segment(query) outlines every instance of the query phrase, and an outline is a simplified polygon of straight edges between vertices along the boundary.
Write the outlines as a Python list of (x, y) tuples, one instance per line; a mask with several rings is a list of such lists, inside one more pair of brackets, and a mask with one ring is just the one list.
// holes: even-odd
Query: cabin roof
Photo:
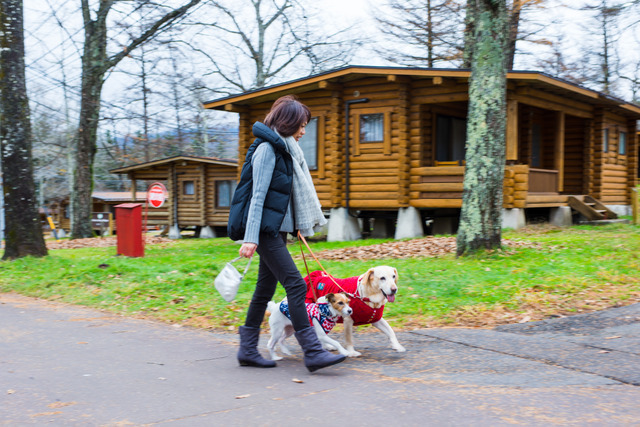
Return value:
[[(471, 74), (470, 69), (420, 68), (352, 65), (267, 87), (208, 101), (203, 104), (204, 108), (237, 112), (242, 111), (244, 107), (255, 104), (274, 100), (285, 93), (290, 94), (302, 93), (314, 90), (329, 89), (332, 83), (343, 83), (366, 77), (386, 77), (391, 81), (397, 76), (404, 76), (419, 79), (439, 77), (468, 80)], [(584, 87), (537, 71), (518, 71), (514, 70), (507, 73), (507, 81), (532, 86), (553, 93), (572, 96), (593, 104), (598, 104), (609, 107), (618, 107), (640, 120), (640, 106)]]
[(181, 162), (181, 161), (196, 162), (219, 165), (224, 166), (237, 167), (238, 163), (236, 159), (224, 159), (213, 157), (187, 156), (180, 155), (167, 158), (141, 163), (119, 168), (113, 169), (108, 172), (113, 173), (120, 174), (166, 164)]
[[(130, 191), (126, 192), (107, 192), (109, 191), (102, 192), (94, 191), (91, 196), (95, 199), (107, 202), (110, 201), (131, 201), (132, 194)], [(144, 191), (136, 191), (136, 200), (145, 200), (148, 194)]]

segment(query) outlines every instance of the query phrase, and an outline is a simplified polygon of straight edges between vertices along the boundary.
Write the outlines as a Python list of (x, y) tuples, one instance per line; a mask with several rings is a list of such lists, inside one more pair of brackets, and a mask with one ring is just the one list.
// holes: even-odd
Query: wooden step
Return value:
[(617, 219), (617, 214), (609, 209), (600, 201), (588, 195), (582, 196), (568, 196), (568, 203), (571, 208), (579, 213), (589, 221), (608, 220)]

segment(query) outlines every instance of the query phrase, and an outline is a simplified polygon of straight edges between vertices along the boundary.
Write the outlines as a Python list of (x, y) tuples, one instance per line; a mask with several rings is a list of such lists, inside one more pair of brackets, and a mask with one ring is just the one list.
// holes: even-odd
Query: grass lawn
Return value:
[[(383, 264), (395, 266), (399, 273), (399, 293), (395, 303), (386, 305), (385, 316), (396, 330), (438, 326), (490, 326), (581, 313), (640, 301), (640, 226), (624, 225), (576, 226), (569, 228), (538, 226), (503, 233), (503, 238), (515, 241), (539, 243), (534, 247), (521, 247), (457, 259), (453, 254), (433, 257), (375, 260), (322, 261), (325, 268), (336, 277), (348, 277), (362, 274), (370, 267)], [(192, 326), (221, 330), (234, 330), (242, 324), (257, 274), (257, 258), (248, 274), (235, 301), (228, 304), (217, 293), (213, 285), (214, 279), (225, 263), (236, 256), (239, 246), (225, 238), (212, 239), (184, 239), (170, 243), (146, 246), (144, 259), (116, 256), (116, 247), (49, 250), (49, 257), (0, 262), (0, 292), (15, 292), (25, 295), (94, 307), (121, 314), (151, 318)], [(361, 240), (353, 242), (319, 242), (310, 244), (317, 255), (321, 250), (370, 245), (384, 240)], [(279, 300), (285, 295), (280, 285), (274, 299)], [(289, 250), (298, 256), (299, 247), (292, 244)], [(300, 271), (305, 269), (299, 255), (297, 260)], [(311, 261), (310, 269), (320, 269)]]

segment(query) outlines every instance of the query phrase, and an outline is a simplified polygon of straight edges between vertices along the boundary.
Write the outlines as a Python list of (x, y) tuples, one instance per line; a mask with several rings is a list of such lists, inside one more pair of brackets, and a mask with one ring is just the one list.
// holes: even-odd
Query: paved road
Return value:
[(640, 425), (640, 304), (582, 316), (509, 326), (491, 330), (449, 329), (428, 329), (399, 333), (399, 338), (408, 351), (401, 354), (389, 349), (385, 339), (378, 333), (357, 333), (357, 347), (364, 355), (310, 375), (302, 365), (299, 353), (278, 363), (278, 368), (264, 370), (238, 367), (236, 360), (237, 334), (219, 334), (136, 319), (125, 318), (98, 311), (0, 293), (0, 425), (109, 426), (288, 426), (309, 425), (400, 426), (607, 425)]

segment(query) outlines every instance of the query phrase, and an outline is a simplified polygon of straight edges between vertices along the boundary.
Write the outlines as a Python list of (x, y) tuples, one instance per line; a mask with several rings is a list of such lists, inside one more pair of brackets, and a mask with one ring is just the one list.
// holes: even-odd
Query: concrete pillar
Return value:
[(61, 228), (56, 230), (57, 236), (57, 238), (64, 238), (66, 237), (66, 233), (64, 229)]
[(399, 208), (395, 235), (394, 239), (414, 238), (423, 236), (423, 232), (422, 221), (420, 213), (417, 208), (411, 207)]
[(210, 226), (206, 226), (201, 229), (199, 237), (202, 238), (215, 238), (217, 237), (215, 231)]
[(628, 216), (632, 215), (632, 206), (630, 205), (606, 205), (609, 209), (618, 215), (621, 216), (621, 215)]
[(180, 229), (179, 228), (177, 224), (173, 224), (175, 225), (171, 226), (168, 236), (171, 239), (180, 239), (181, 237)]
[(327, 241), (348, 241), (361, 239), (362, 235), (360, 230), (360, 226), (356, 218), (352, 217), (344, 207), (331, 209), (328, 226)]
[(524, 227), (526, 224), (524, 209), (518, 208), (513, 208), (511, 209), (503, 209), (502, 229), (507, 228), (518, 229)]
[(549, 220), (550, 224), (563, 227), (572, 225), (572, 217), (571, 208), (567, 206), (560, 206), (562, 207), (550, 208), (550, 216)]

